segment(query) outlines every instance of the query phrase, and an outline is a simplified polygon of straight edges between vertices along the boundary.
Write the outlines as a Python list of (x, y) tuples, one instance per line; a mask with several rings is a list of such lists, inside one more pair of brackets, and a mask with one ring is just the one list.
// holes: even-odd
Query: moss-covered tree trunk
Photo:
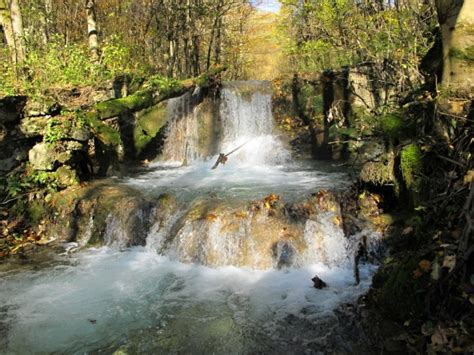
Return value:
[(474, 1), (470, 0), (436, 0), (436, 4), (440, 26), (443, 46), (443, 72), (442, 83), (446, 86), (455, 89), (472, 90), (474, 86)]

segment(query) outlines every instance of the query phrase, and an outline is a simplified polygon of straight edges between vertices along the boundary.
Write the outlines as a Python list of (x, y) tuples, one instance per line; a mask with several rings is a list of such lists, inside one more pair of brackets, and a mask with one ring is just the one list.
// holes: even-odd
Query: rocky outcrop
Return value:
[(24, 135), (18, 126), (23, 116), (23, 111), (27, 102), (27, 98), (23, 96), (13, 96), (0, 99), (0, 175), (4, 174), (12, 170), (27, 159), (28, 155), (27, 154), (28, 150), (34, 142), (28, 139), (29, 137)]
[[(197, 262), (201, 264), (213, 266), (233, 265), (250, 267), (260, 269), (289, 267), (319, 262), (331, 265), (352, 265), (354, 251), (361, 237), (378, 239), (378, 234), (373, 234), (372, 215), (358, 212), (352, 216), (341, 212), (348, 210), (341, 207), (342, 198), (336, 194), (323, 190), (306, 200), (293, 203), (284, 204), (279, 196), (272, 194), (263, 199), (242, 206), (230, 206), (223, 201), (211, 199), (196, 200), (188, 209), (180, 211), (175, 218), (159, 221), (146, 241), (160, 253), (172, 256), (184, 262)], [(351, 223), (358, 223), (361, 229), (353, 230), (355, 234), (345, 234), (345, 220), (350, 218)]]
[[(197, 78), (173, 83), (165, 88), (156, 83), (152, 77), (147, 83), (124, 75), (93, 90), (86, 91), (79, 89), (50, 91), (51, 96), (39, 102), (30, 101), (25, 97), (8, 97), (0, 100), (0, 144), (2, 148), (0, 155), (0, 171), (6, 173), (28, 159), (33, 170), (52, 172), (62, 166), (75, 171), (79, 179), (86, 179), (92, 175), (103, 176), (121, 174), (121, 163), (134, 162), (143, 158), (153, 158), (158, 153), (168, 115), (168, 99), (182, 95), (200, 86), (203, 93), (213, 85), (218, 85), (218, 80), (214, 77), (226, 68), (218, 67)], [(209, 124), (203, 121), (203, 130), (207, 131)], [(206, 142), (202, 142), (203, 149), (207, 149)]]
[(167, 210), (159, 201), (154, 203), (146, 198), (139, 192), (126, 186), (105, 182), (91, 184), (86, 188), (70, 188), (54, 196), (51, 203), (56, 211), (55, 217), (47, 222), (48, 227), (47, 238), (55, 243), (74, 242), (80, 247), (109, 245), (120, 249), (138, 245), (145, 245), (145, 239), (150, 228), (161, 212)]
[[(328, 159), (335, 160), (349, 158), (355, 159), (365, 144), (360, 138), (373, 134), (373, 121), (372, 117), (381, 115), (381, 108), (396, 104), (398, 96), (404, 89), (405, 82), (411, 78), (402, 79), (388, 62), (382, 63), (363, 63), (356, 66), (335, 70), (328, 70), (322, 73), (308, 77), (294, 77), (292, 83), (292, 91), (293, 113), (307, 125), (312, 136), (313, 144), (313, 156), (317, 159)], [(280, 102), (285, 100), (277, 100), (276, 105)]]

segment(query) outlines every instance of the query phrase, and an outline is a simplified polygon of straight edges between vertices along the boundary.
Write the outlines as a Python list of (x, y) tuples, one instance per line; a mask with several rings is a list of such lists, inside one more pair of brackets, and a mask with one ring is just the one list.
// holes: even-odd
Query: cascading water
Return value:
[(270, 82), (233, 82), (224, 85), (221, 96), (220, 114), (223, 128), (223, 137), (221, 145), (221, 152), (229, 152), (239, 146), (244, 145), (232, 157), (233, 163), (237, 164), (261, 166), (269, 165), (276, 166), (290, 163), (290, 155), (281, 142), (274, 134), (274, 125), (272, 111)]
[[(341, 215), (336, 204), (323, 209), (310, 194), (325, 188), (341, 188), (347, 184), (345, 174), (326, 166), (292, 162), (289, 152), (275, 134), (272, 115), (270, 83), (265, 82), (225, 83), (216, 109), (205, 108), (197, 93), (170, 100), (168, 108), (169, 124), (161, 161), (152, 164), (147, 172), (124, 180), (123, 184), (141, 191), (152, 201), (159, 201), (154, 210), (146, 214), (147, 218), (153, 217), (144, 246), (121, 251), (113, 247), (94, 249), (59, 258), (48, 266), (32, 271), (13, 270), (0, 272), (0, 348), (7, 353), (83, 353), (87, 352), (124, 353), (299, 353), (335, 350), (328, 342), (328, 335), (338, 323), (333, 310), (343, 303), (353, 301), (367, 289), (375, 266), (366, 263), (361, 269), (361, 284), (354, 284), (352, 261), (359, 240), (366, 238), (371, 246), (377, 235), (365, 230), (348, 241), (342, 230)], [(104, 237), (107, 244), (122, 247), (130, 228), (124, 228), (127, 222), (109, 215)], [(218, 152), (226, 153), (245, 143), (243, 147), (230, 156), (227, 163), (211, 171)], [(310, 279), (316, 274), (329, 285), (326, 290), (314, 290)]]
[(184, 162), (196, 160), (199, 156), (197, 149), (198, 136), (197, 117), (197, 113), (198, 109), (195, 103), (199, 94), (186, 93), (182, 97), (170, 99), (168, 103), (167, 112), (168, 119), (167, 136), (163, 152), (163, 159), (172, 162)]

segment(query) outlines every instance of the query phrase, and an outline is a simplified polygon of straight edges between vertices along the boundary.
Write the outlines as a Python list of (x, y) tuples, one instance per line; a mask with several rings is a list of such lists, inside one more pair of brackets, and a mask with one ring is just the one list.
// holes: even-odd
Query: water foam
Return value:
[[(209, 268), (194, 264), (182, 264), (138, 248), (125, 252), (119, 252), (105, 248), (82, 253), (69, 261), (69, 265), (52, 266), (43, 270), (4, 274), (0, 275), (0, 321), (5, 327), (0, 344), (7, 353), (87, 352), (101, 349), (106, 352), (113, 352), (119, 348), (133, 352), (244, 353), (269, 350), (268, 346), (281, 350), (288, 346), (294, 350), (322, 332), (303, 328), (312, 321), (314, 330), (320, 319), (327, 318), (329, 312), (343, 302), (353, 301), (368, 288), (373, 269), (365, 266), (362, 271), (362, 283), (355, 287), (351, 270), (317, 264), (296, 269), (260, 271), (233, 267)], [(327, 290), (314, 290), (310, 280), (316, 273), (330, 285)], [(299, 318), (297, 329), (289, 330), (288, 316)], [(294, 346), (295, 337), (300, 337)]]

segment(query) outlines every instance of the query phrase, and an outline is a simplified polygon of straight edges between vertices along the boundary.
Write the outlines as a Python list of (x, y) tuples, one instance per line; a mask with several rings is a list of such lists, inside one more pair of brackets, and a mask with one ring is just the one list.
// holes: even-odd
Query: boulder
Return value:
[(47, 124), (51, 116), (29, 116), (24, 118), (20, 121), (19, 128), (21, 133), (26, 137), (39, 137), (44, 135)]
[(70, 162), (74, 157), (75, 152), (84, 150), (84, 146), (82, 143), (74, 141), (67, 141), (63, 142), (59, 142), (55, 144), (41, 143), (36, 144), (29, 152), (28, 155), (31, 166), (36, 170), (52, 171), (58, 166)]
[(316, 275), (312, 278), (312, 280), (314, 284), (313, 286), (317, 289), (322, 289), (327, 287), (327, 284), (320, 278)]
[[(157, 217), (154, 203), (145, 198), (139, 191), (126, 186), (103, 181), (90, 185), (86, 188), (71, 187), (54, 196), (52, 202), (57, 209), (57, 214), (49, 229), (50, 237), (62, 242), (77, 242), (79, 247), (107, 245), (121, 249), (137, 245), (145, 245), (145, 240), (152, 224)], [(67, 179), (74, 176), (73, 171), (66, 167), (60, 167), (57, 173), (61, 170), (61, 176)]]
[(50, 171), (54, 170), (56, 161), (57, 161), (55, 157), (55, 153), (52, 147), (46, 143), (37, 143), (28, 153), (29, 161), (34, 170), (41, 170)]
[(85, 142), (89, 140), (92, 136), (90, 129), (89, 129), (85, 127), (73, 127), (69, 133), (68, 131), (68, 138), (69, 138), (73, 140), (81, 142)]

